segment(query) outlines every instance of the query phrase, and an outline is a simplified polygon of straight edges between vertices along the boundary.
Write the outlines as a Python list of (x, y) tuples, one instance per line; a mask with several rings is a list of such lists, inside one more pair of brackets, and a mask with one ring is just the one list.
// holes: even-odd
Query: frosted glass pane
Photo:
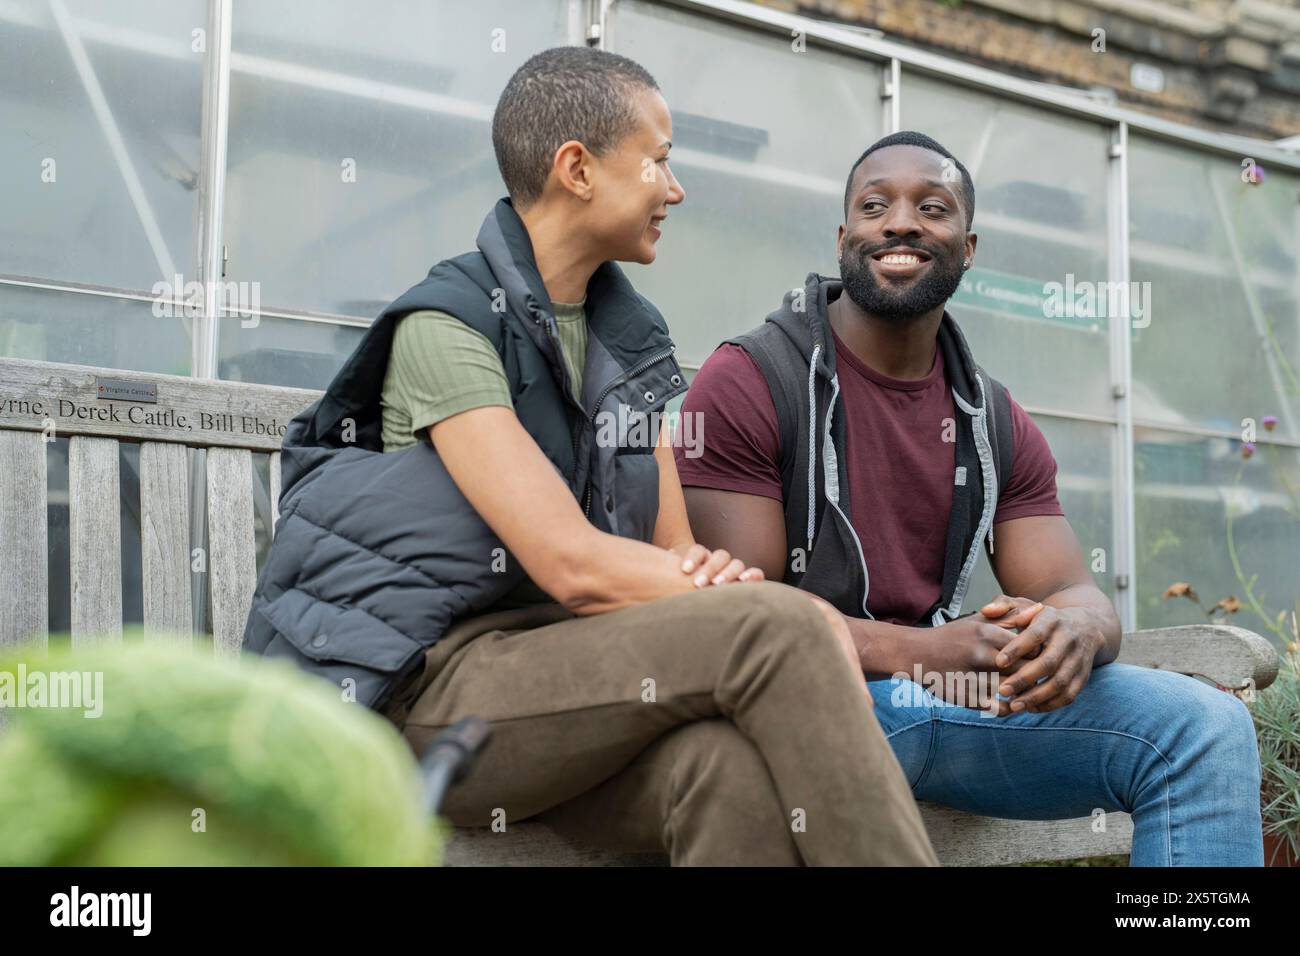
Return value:
[(671, 167), (686, 193), (684, 202), (670, 210), (655, 264), (628, 267), (632, 280), (664, 313), (683, 361), (699, 364), (725, 338), (758, 325), (811, 270), (835, 275), (836, 230), (843, 220), (843, 191), (850, 166), (880, 134), (880, 71), (877, 65), (809, 45), (803, 53), (793, 52), (789, 35), (761, 32), (658, 5), (620, 1), (612, 8), (607, 47), (640, 62), (654, 75), (673, 114), (674, 134)]
[(219, 333), (218, 378), (302, 388), (324, 389), (360, 340), (365, 330), (358, 326), (261, 316), (256, 326), (249, 327), (237, 316), (222, 317)]
[(1132, 272), (1134, 279), (1152, 282), (1152, 323), (1135, 335), (1133, 353), (1134, 415), (1154, 423), (1188, 424), (1239, 432), (1243, 418), (1273, 415), (1279, 419), (1278, 433), (1300, 438), (1300, 268), (1297, 257), (1297, 237), (1300, 232), (1300, 178), (1267, 168), (1261, 183), (1243, 183), (1240, 157), (1199, 152), (1134, 136), (1130, 156), (1130, 187)]
[(490, 118), (499, 93), (514, 70), (534, 52), (569, 42), (569, 3), (559, 0), (412, 3), (408, 0), (383, 0), (362, 4), (344, 0), (241, 0), (234, 7), (230, 122), (225, 222), (231, 280), (259, 282), (263, 307), (373, 318), (394, 297), (419, 281), (436, 261), (472, 249), (480, 223), (503, 192), (490, 141)]
[[(187, 280), (196, 278), (202, 87), (205, 53), (194, 51), (193, 31), (206, 28), (206, 0), (62, 0), (68, 16), (61, 22), (45, 0), (11, 0), (0, 8), (0, 180), (5, 184), (0, 230), (0, 272), (149, 292), (155, 283), (181, 272)], [(73, 50), (84, 50), (86, 75), (78, 70)], [(93, 90), (101, 91), (103, 110), (95, 110)]]
[(1249, 460), (1242, 460), (1239, 441), (1174, 433), (1149, 428), (1135, 428), (1137, 548), (1137, 624), (1142, 628), (1205, 622), (1206, 612), (1185, 598), (1166, 600), (1161, 595), (1174, 582), (1190, 582), (1205, 609), (1231, 594), (1242, 601), (1243, 609), (1225, 619), (1267, 636), (1268, 628), (1249, 605), (1245, 584), (1255, 577), (1251, 590), (1271, 621), (1280, 612), (1294, 610), (1300, 593), (1300, 452), (1262, 443)]
[(977, 360), (1008, 385), (1021, 403), (1066, 411), (1110, 416), (1114, 412), (1110, 388), (1109, 317), (1049, 318), (1044, 315), (1045, 283), (1095, 282), (1107, 279), (1107, 208), (1108, 134), (1105, 127), (947, 83), (904, 73), (901, 103), (902, 126), (934, 136), (970, 170), (977, 190), (973, 229), (980, 237), (973, 267), (949, 308), (967, 336)]
[[(1058, 467), (1057, 482), (1058, 500), (1078, 540), (1080, 550), (1089, 569), (1097, 587), (1114, 600), (1113, 484), (1111, 475), (1113, 427), (1105, 425), (1040, 415), (1033, 417), (1047, 440)], [(975, 610), (1002, 591), (982, 549), (962, 613)], [(994, 545), (998, 548), (997, 530), (994, 526)]]
[(191, 371), (190, 327), (184, 317), (155, 317), (153, 302), (106, 296), (46, 290), (0, 284), (0, 356), (162, 373), (188, 375)]

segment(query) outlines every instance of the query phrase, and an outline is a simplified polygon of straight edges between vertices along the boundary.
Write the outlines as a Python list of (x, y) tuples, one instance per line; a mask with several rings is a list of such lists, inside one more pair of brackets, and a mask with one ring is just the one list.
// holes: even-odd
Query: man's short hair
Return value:
[(500, 172), (514, 204), (526, 206), (540, 199), (557, 150), (565, 142), (575, 139), (596, 155), (604, 155), (636, 128), (637, 118), (634, 98), (639, 91), (660, 89), (651, 74), (635, 62), (618, 54), (583, 46), (567, 46), (548, 49), (529, 58), (509, 79), (498, 101), (492, 123), (492, 140)]
[(931, 137), (915, 131), (900, 131), (881, 138), (864, 151), (850, 169), (846, 184), (844, 199), (844, 210), (846, 219), (851, 198), (853, 179), (858, 168), (865, 159), (873, 153), (886, 147), (902, 145), (918, 147), (929, 150), (952, 161), (961, 178), (961, 189), (965, 206), (966, 230), (970, 230), (972, 224), (975, 207), (975, 190), (972, 178), (964, 165), (945, 148)]

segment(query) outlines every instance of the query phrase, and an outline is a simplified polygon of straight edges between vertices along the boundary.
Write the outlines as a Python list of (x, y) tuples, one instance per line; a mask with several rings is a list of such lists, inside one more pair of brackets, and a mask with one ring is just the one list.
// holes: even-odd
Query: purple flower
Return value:
[(1243, 458), (1249, 458), (1253, 453), (1256, 445), (1252, 442), (1243, 442), (1241, 446), (1241, 453)]
[(1262, 418), (1263, 427), (1270, 432), (1275, 428), (1278, 420), (1276, 416), (1271, 415), (1267, 415)]

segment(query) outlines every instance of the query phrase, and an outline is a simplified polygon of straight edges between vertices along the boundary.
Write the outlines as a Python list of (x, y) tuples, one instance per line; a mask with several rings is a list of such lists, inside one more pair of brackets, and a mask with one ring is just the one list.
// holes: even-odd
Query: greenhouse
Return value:
[[(485, 209), (502, 194), (488, 125), (503, 82), (534, 51), (585, 42), (631, 56), (654, 74), (674, 115), (674, 169), (685, 190), (653, 268), (628, 267), (633, 281), (664, 313), (688, 374), (725, 338), (756, 325), (811, 270), (831, 274), (847, 169), (865, 146), (894, 129), (930, 133), (965, 163), (977, 183), (979, 258), (951, 305), (975, 352), (1043, 428), (1057, 460), (1060, 499), (1100, 588), (1114, 599), (1126, 630), (1197, 622), (1216, 601), (1238, 601), (1243, 625), (1283, 641), (1300, 565), (1300, 262), (1300, 154), (1272, 144), (1182, 127), (1110, 105), (1101, 97), (1018, 79), (893, 43), (887, 38), (730, 0), (484, 2), (153, 0), (17, 2), (0, 5), (4, 175), (10, 183), (0, 255), (0, 356), (121, 370), (322, 389), (379, 310), (439, 260), (468, 248)], [(69, 626), (68, 442), (49, 444), (49, 629)], [(122, 597), (125, 620), (141, 620), (139, 451), (121, 445)], [(264, 554), (272, 511), (267, 454), (258, 452), (257, 536)], [(1176, 582), (1189, 584), (1203, 606), (1165, 596)], [(977, 591), (997, 593), (993, 575), (982, 565)]]

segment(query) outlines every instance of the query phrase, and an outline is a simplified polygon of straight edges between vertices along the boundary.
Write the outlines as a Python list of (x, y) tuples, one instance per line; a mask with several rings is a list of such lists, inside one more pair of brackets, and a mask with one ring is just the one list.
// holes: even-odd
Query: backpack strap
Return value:
[[(804, 382), (807, 376), (800, 359), (799, 374), (790, 374), (795, 357), (792, 345), (775, 325), (766, 325), (730, 339), (726, 343), (742, 346), (766, 378), (777, 416), (780, 453), (779, 460), (787, 535), (787, 566), (790, 556), (788, 548), (808, 547), (807, 532), (810, 503), (818, 501), (816, 487), (805, 489), (809, 459), (808, 445), (810, 432), (807, 420), (809, 399)], [(813, 483), (820, 482), (820, 473), (815, 473)]]
[(1011, 414), (1009, 393), (1005, 386), (995, 379), (982, 367), (976, 366), (986, 382), (990, 393), (992, 412), (988, 419), (989, 437), (993, 455), (998, 488), (1000, 497), (1011, 477), (1014, 460), (1014, 437)]

